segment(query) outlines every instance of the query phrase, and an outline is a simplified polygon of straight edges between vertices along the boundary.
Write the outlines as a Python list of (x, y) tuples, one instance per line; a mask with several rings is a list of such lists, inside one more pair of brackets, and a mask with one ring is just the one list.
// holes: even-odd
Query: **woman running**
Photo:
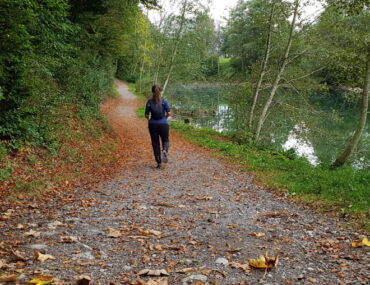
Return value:
[[(168, 163), (169, 137), (169, 127), (167, 119), (171, 114), (169, 105), (167, 100), (161, 98), (161, 90), (159, 86), (153, 84), (152, 89), (152, 98), (147, 101), (145, 111), (145, 116), (149, 121), (149, 130), (154, 154), (158, 169), (162, 167), (161, 162)], [(162, 159), (161, 157), (161, 153), (160, 138), (162, 142)]]

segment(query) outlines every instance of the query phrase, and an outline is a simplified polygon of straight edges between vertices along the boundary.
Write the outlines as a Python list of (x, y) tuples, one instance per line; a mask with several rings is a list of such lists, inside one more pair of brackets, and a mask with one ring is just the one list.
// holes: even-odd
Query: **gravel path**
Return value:
[[(206, 151), (194, 146), (175, 135), (171, 136), (170, 163), (162, 170), (155, 170), (146, 122), (135, 117), (135, 109), (139, 103), (122, 82), (116, 82), (122, 98), (110, 101), (103, 106), (103, 110), (124, 144), (131, 150), (126, 167), (113, 180), (97, 185), (91, 190), (80, 188), (62, 200), (48, 205), (32, 204), (25, 210), (10, 209), (2, 214), (1, 230), (0, 265), (4, 275), (12, 272), (17, 275), (19, 284), (26, 283), (34, 276), (40, 274), (52, 275), (62, 281), (71, 282), (79, 275), (87, 275), (97, 284), (146, 284), (150, 285), (181, 284), (333, 284), (370, 284), (370, 251), (366, 248), (350, 248), (350, 240), (359, 238), (358, 234), (340, 228), (338, 218), (315, 213), (310, 209), (254, 185), (251, 176), (235, 167), (222, 161)], [(279, 252), (279, 264), (268, 272), (247, 267), (248, 259), (255, 258), (267, 251), (272, 255)], [(34, 252), (49, 254), (55, 258), (42, 262), (35, 259)], [(150, 269), (149, 274), (163, 274), (158, 277), (138, 273), (144, 269)], [(80, 280), (79, 284), (92, 284), (85, 282)]]

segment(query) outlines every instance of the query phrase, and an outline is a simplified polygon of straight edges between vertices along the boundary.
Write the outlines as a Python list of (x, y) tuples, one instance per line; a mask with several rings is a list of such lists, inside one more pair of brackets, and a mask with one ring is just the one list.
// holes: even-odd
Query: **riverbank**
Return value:
[(196, 128), (190, 125), (176, 122), (172, 122), (170, 126), (185, 138), (198, 145), (216, 150), (218, 154), (227, 159), (242, 165), (246, 171), (252, 171), (255, 175), (257, 181), (270, 188), (279, 191), (292, 198), (298, 200), (308, 203), (313, 206), (319, 211), (334, 211), (333, 214), (342, 217), (344, 221), (349, 221), (354, 219), (360, 226), (365, 228), (370, 231), (369, 213), (370, 205), (370, 190), (368, 186), (370, 183), (370, 173), (367, 171), (355, 170), (349, 167), (345, 167), (335, 170), (330, 170), (323, 166), (313, 166), (304, 158), (297, 157), (293, 152), (280, 152), (264, 147), (254, 146), (236, 143), (229, 137), (212, 130)]

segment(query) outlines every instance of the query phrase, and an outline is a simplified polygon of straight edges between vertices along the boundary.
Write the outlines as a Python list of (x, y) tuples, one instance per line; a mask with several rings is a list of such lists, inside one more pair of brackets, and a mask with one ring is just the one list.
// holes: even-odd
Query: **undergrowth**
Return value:
[[(0, 146), (0, 198), (12, 201), (24, 198), (41, 198), (46, 193), (60, 188), (71, 187), (83, 182), (90, 176), (100, 177), (103, 168), (115, 162), (119, 159), (113, 150), (117, 148), (117, 141), (108, 123), (99, 109), (76, 106), (72, 104), (64, 104), (58, 108), (53, 128), (53, 137), (56, 143), (51, 147), (44, 147), (37, 144), (23, 142), (21, 147), (12, 151), (4, 141)], [(111, 93), (105, 97), (112, 97)]]

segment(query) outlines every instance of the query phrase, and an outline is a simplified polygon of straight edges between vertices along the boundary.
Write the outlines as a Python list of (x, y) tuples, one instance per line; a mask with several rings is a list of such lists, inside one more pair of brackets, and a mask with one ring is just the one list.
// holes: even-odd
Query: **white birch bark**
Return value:
[(272, 4), (269, 20), (269, 25), (268, 34), (266, 42), (266, 46), (264, 55), (262, 63), (262, 67), (257, 84), (254, 90), (253, 98), (253, 102), (251, 108), (249, 116), (249, 120), (248, 124), (250, 130), (252, 127), (254, 115), (254, 111), (258, 100), (259, 92), (261, 88), (262, 83), (267, 70), (267, 65), (269, 60), (271, 48), (272, 26), (272, 21), (274, 13), (274, 11), (276, 3), (274, 1)]

